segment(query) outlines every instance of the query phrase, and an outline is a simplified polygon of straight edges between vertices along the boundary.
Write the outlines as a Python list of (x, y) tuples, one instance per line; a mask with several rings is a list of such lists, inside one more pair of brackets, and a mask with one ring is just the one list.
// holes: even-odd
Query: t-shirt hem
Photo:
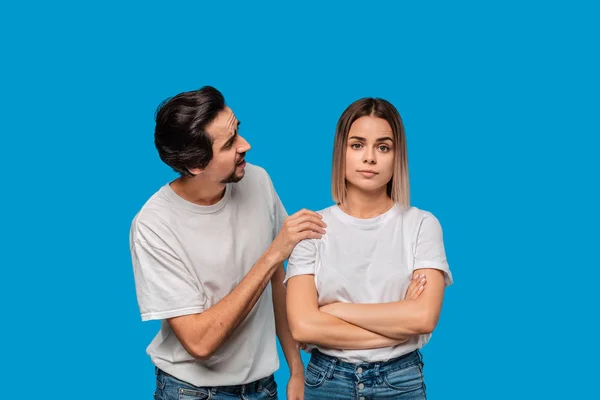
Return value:
[(291, 273), (284, 278), (283, 285), (286, 286), (288, 281), (293, 277), (303, 275), (314, 275), (314, 271), (310, 270), (306, 270), (308, 271), (295, 271), (292, 273)]
[(435, 269), (443, 271), (445, 276), (445, 281), (447, 287), (453, 284), (453, 278), (451, 273), (449, 267), (448, 263), (438, 262), (419, 262), (415, 265), (414, 270), (423, 269)]
[(184, 308), (173, 310), (159, 312), (143, 313), (141, 315), (142, 321), (157, 320), (161, 320), (181, 316), (200, 313), (204, 311), (204, 307), (199, 307), (195, 306), (197, 307), (192, 307)]

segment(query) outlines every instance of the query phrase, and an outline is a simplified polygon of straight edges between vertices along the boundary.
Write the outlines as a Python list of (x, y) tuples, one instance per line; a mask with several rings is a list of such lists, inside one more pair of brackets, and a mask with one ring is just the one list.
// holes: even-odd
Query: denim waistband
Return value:
[(379, 377), (380, 373), (386, 373), (407, 368), (413, 365), (422, 364), (423, 360), (421, 352), (416, 350), (396, 358), (380, 362), (375, 362), (349, 363), (328, 355), (322, 353), (318, 350), (314, 349), (310, 358), (309, 368), (315, 368), (326, 374), (330, 379), (334, 371), (338, 374), (351, 375), (360, 375), (364, 377)]
[[(237, 385), (225, 386), (218, 386), (214, 387), (208, 386), (202, 388), (213, 393), (224, 392), (237, 395), (247, 393), (254, 393), (262, 391), (262, 389), (268, 387), (270, 383), (274, 380), (274, 376), (271, 375), (249, 383)], [(179, 380), (179, 379), (165, 372), (160, 369), (155, 367), (156, 374), (163, 374), (177, 381), (183, 382), (185, 384), (190, 385), (190, 384)]]

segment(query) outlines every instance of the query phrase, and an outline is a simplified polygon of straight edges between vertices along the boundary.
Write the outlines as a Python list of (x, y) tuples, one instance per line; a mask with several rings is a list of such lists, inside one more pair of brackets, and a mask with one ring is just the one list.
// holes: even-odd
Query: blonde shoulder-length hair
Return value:
[(332, 180), (332, 198), (338, 204), (344, 204), (347, 196), (347, 188), (345, 176), (345, 164), (348, 136), (352, 124), (362, 116), (374, 116), (386, 120), (392, 128), (394, 143), (394, 169), (392, 179), (387, 185), (387, 193), (393, 201), (407, 207), (410, 205), (409, 181), (407, 151), (405, 132), (400, 114), (392, 104), (385, 100), (377, 98), (362, 98), (352, 103), (342, 114), (337, 123), (333, 151)]

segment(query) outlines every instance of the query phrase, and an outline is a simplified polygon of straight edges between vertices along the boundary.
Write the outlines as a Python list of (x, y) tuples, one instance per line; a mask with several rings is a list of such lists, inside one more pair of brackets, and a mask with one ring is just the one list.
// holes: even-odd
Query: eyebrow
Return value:
[[(389, 137), (381, 137), (377, 139), (376, 138), (376, 142), (382, 142), (388, 140), (393, 142), (393, 138)], [(362, 137), (357, 136), (353, 136), (348, 139), (355, 139), (361, 141), (366, 141), (366, 139)]]
[(235, 139), (238, 134), (238, 129), (241, 123), (238, 119), (237, 124), (237, 125), (234, 132), (231, 137), (227, 140), (221, 148), (221, 150), (223, 150), (231, 145)]

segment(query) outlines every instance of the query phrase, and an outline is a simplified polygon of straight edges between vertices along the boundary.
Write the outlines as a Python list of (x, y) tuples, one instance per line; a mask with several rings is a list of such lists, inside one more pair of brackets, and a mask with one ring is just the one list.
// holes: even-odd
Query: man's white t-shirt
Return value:
[(200, 313), (214, 305), (233, 290), (258, 260), (277, 234), (287, 214), (265, 170), (247, 163), (245, 177), (237, 183), (227, 184), (223, 198), (212, 206), (202, 206), (189, 202), (177, 195), (168, 183), (153, 195), (134, 218), (130, 233), (130, 242), (137, 298), (142, 320), (162, 320), (161, 329), (147, 349), (153, 363), (168, 374), (196, 386), (222, 386), (248, 383), (268, 376), (279, 368), (277, 351), (271, 285), (268, 285), (251, 312), (216, 353), (208, 360), (202, 361), (191, 356), (181, 344), (167, 322), (167, 318)]
[[(441, 227), (438, 220), (430, 213), (413, 207), (407, 208), (397, 204), (387, 212), (374, 218), (364, 219), (355, 218), (345, 213), (336, 205), (320, 211), (327, 226), (327, 232), (322, 239), (309, 239), (301, 241), (294, 249), (288, 261), (285, 282), (296, 275), (313, 275), (318, 294), (318, 302), (320, 306), (334, 302), (357, 303), (385, 303), (403, 300), (414, 270), (424, 268), (438, 269), (444, 272), (446, 285), (451, 285), (453, 280), (446, 258)], [(340, 350), (308, 345), (307, 350), (317, 348), (324, 353), (350, 363), (373, 362), (384, 361), (398, 357), (420, 348), (428, 342), (431, 335), (419, 335), (400, 345), (385, 348), (362, 350)]]

